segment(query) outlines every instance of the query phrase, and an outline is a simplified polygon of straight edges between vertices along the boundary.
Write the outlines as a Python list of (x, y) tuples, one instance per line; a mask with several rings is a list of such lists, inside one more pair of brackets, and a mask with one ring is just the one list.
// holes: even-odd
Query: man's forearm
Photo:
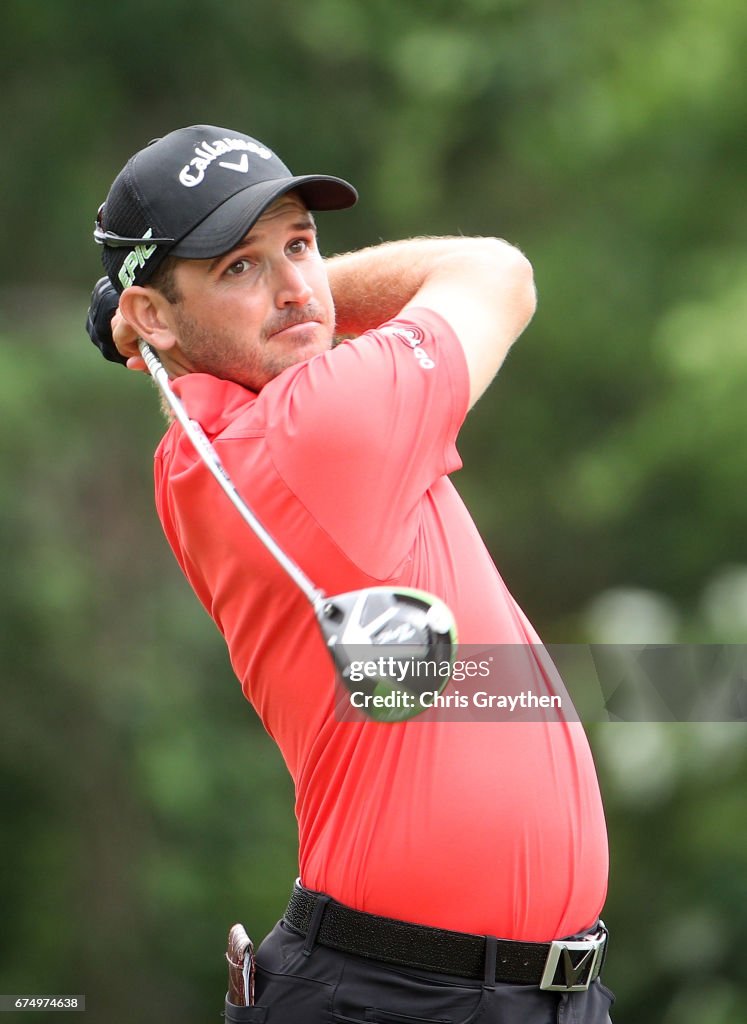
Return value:
[(411, 300), (433, 272), (443, 267), (444, 261), (471, 253), (485, 241), (478, 238), (441, 237), (437, 238), (417, 238), (385, 243), (349, 253), (332, 257), (325, 262), (336, 309), (338, 334), (357, 334), (377, 326), (395, 315)]
[(536, 298), (531, 264), (518, 249), (497, 238), (422, 238), (384, 244), (330, 259), (326, 264), (337, 311), (338, 334), (358, 335), (397, 315), (409, 304), (425, 306), (438, 314), (449, 324), (463, 349), (469, 375), (471, 407), (492, 381), (509, 349), (525, 328), (534, 313)]

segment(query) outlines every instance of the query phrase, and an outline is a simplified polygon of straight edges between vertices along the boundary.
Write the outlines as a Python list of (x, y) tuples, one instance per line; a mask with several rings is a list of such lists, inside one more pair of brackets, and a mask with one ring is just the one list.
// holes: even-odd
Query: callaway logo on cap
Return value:
[(310, 210), (333, 210), (352, 206), (358, 198), (355, 189), (343, 179), (325, 175), (294, 176), (271, 150), (255, 139), (229, 129), (203, 125), (179, 129), (153, 142), (133, 156), (114, 180), (105, 203), (100, 207), (93, 238), (102, 246), (102, 261), (113, 286), (119, 291), (133, 284), (145, 284), (168, 254), (195, 259), (216, 257), (236, 245), (266, 209), (276, 198), (294, 189)]
[(205, 180), (205, 172), (218, 157), (239, 150), (244, 150), (238, 162), (220, 161), (217, 166), (236, 172), (245, 174), (249, 171), (250, 163), (247, 151), (264, 160), (270, 159), (274, 154), (268, 149), (250, 139), (227, 137), (210, 143), (204, 140), (194, 150), (195, 156), (179, 172), (179, 181), (186, 187), (193, 187)]

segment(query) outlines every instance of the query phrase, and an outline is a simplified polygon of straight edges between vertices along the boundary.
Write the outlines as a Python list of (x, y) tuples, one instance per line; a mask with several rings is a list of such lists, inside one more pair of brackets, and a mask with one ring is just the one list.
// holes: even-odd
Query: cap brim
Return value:
[(222, 254), (237, 244), (271, 203), (284, 194), (293, 190), (297, 191), (308, 209), (318, 211), (344, 209), (354, 205), (358, 197), (357, 191), (343, 179), (320, 175), (308, 175), (277, 179), (256, 183), (233, 195), (214, 210), (187, 235), (170, 248), (169, 253), (184, 258), (211, 258)]

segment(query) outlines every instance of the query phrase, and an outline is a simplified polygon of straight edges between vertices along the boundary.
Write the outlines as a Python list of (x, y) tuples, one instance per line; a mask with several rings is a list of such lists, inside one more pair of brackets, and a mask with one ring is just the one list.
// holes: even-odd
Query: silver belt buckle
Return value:
[(548, 991), (571, 992), (587, 991), (595, 975), (596, 968), (602, 958), (607, 935), (603, 925), (596, 937), (583, 940), (556, 940), (552, 942), (539, 988)]

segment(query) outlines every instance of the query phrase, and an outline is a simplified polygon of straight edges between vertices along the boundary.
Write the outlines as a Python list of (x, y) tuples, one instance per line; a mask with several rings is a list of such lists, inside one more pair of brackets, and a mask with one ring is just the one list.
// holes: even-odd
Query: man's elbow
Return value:
[(515, 281), (516, 301), (519, 308), (524, 312), (524, 327), (528, 324), (532, 318), (536, 309), (537, 297), (533, 267), (528, 258), (519, 250), (513, 247), (513, 262), (514, 266), (513, 273)]
[(520, 274), (521, 280), (519, 286), (522, 306), (524, 313), (524, 328), (527, 326), (533, 317), (537, 306), (537, 293), (532, 264), (523, 254), (519, 253), (521, 260), (521, 270)]
[(532, 319), (537, 306), (537, 297), (532, 264), (526, 256), (519, 249), (502, 239), (493, 238), (484, 240), (490, 245), (492, 267), (495, 283), (496, 294), (503, 308), (508, 304), (511, 309), (512, 317), (519, 327), (518, 336)]

